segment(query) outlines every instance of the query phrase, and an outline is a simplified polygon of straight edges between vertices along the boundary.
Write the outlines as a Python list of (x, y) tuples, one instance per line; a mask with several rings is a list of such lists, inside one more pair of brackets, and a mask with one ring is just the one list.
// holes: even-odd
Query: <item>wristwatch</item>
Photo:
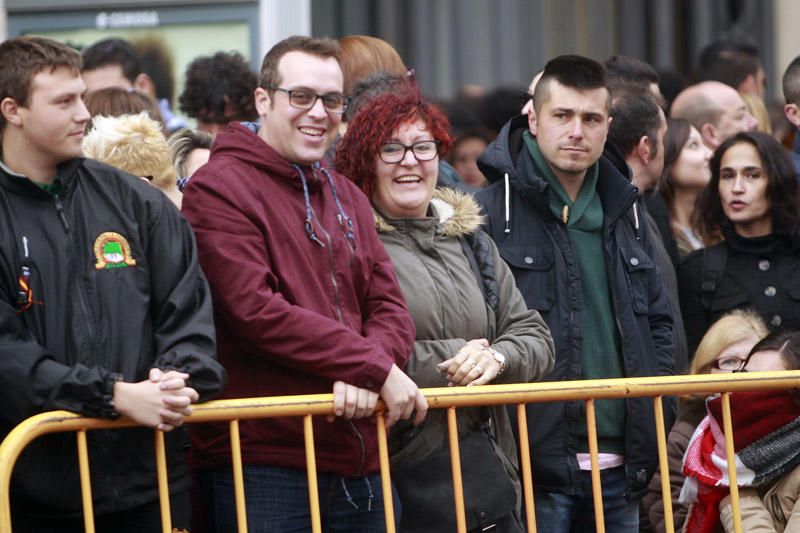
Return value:
[(496, 350), (490, 347), (485, 348), (493, 357), (495, 361), (499, 364), (499, 368), (497, 376), (501, 376), (505, 371), (507, 367), (507, 360), (505, 356)]

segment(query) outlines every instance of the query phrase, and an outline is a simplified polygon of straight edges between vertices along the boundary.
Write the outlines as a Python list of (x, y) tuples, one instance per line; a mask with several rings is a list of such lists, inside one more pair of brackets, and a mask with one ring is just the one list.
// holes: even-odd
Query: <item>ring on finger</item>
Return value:
[(469, 359), (468, 362), (468, 366), (469, 364), (470, 369), (474, 369), (475, 368), (477, 364), (475, 360)]
[(479, 366), (476, 365), (473, 369), (473, 370), (477, 372), (478, 375), (480, 375), (483, 373), (483, 369)]

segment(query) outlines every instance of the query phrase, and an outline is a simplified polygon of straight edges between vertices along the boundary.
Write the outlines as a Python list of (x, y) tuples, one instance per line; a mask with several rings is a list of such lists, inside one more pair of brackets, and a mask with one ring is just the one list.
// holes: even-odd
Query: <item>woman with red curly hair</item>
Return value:
[[(335, 158), (336, 168), (355, 182), (372, 199), (377, 229), (393, 263), (416, 328), (416, 342), (405, 372), (421, 387), (462, 386), (533, 381), (552, 369), (555, 352), (549, 330), (537, 311), (527, 309), (509, 270), (489, 237), (479, 229), (483, 219), (472, 196), (449, 189), (435, 189), (439, 160), (453, 146), (448, 123), (441, 111), (414, 92), (404, 95), (388, 94), (377, 97), (358, 112), (340, 141)], [(457, 411), (468, 531), (496, 526), (496, 531), (521, 532), (520, 508), (521, 492), (516, 472), (517, 454), (505, 407), (465, 408)], [(390, 434), (392, 476), (402, 504), (401, 532), (455, 530), (452, 487), (445, 412), (429, 412), (424, 425), (397, 424)]]

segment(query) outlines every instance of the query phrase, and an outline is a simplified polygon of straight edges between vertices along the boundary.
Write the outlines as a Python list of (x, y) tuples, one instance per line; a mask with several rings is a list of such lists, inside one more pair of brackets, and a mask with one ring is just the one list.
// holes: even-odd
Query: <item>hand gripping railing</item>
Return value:
[[(466, 533), (466, 525), (456, 421), (456, 408), (508, 404), (516, 404), (520, 436), (521, 471), (528, 531), (535, 533), (534, 496), (525, 407), (526, 403), (578, 400), (585, 400), (596, 528), (597, 532), (605, 532), (602, 500), (594, 403), (596, 399), (652, 397), (654, 402), (666, 532), (674, 533), (662, 400), (663, 396), (721, 392), (723, 421), (726, 444), (732, 508), (736, 533), (742, 532), (731, 425), (729, 392), (800, 388), (800, 371), (776, 372), (635, 378), (463, 387), (430, 388), (423, 391), (431, 409), (448, 409), (447, 416), (455, 497), (454, 508), (459, 533)], [(238, 420), (283, 416), (303, 416), (304, 424), (312, 531), (318, 533), (322, 531), (317, 487), (312, 417), (333, 415), (332, 394), (313, 395), (213, 401), (196, 406), (187, 423), (229, 421), (230, 428), (235, 497), (239, 532), (247, 532), (244, 489)], [(25, 447), (37, 437), (50, 433), (76, 431), (85, 528), (88, 533), (94, 533), (94, 525), (86, 435), (87, 430), (131, 427), (137, 425), (128, 419), (113, 421), (86, 418), (64, 411), (42, 413), (24, 421), (9, 434), (0, 446), (0, 533), (11, 533), (11, 513), (9, 497), (9, 485), (14, 464)], [(383, 414), (377, 412), (378, 442), (387, 532), (395, 532), (387, 440)], [(171, 533), (171, 524), (163, 433), (155, 431), (156, 462), (163, 532)]]

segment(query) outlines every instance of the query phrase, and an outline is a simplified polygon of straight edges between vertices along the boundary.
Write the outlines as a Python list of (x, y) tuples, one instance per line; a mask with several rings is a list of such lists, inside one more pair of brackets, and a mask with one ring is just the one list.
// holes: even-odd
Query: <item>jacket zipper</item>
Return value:
[[(96, 357), (100, 355), (96, 343), (96, 334), (93, 315), (90, 310), (85, 291), (81, 273), (77, 272), (73, 275), (73, 269), (80, 269), (80, 265), (75, 256), (75, 251), (80, 248), (73, 245), (73, 251), (68, 255), (69, 261), (68, 270), (70, 276), (74, 275), (78, 276), (75, 289), (77, 293), (79, 305), (82, 316), (82, 323), (86, 328), (89, 339), (89, 345), (90, 353)], [(54, 195), (54, 202), (56, 210), (68, 237), (68, 242), (72, 243), (72, 228), (59, 195)], [(105, 459), (104, 463), (108, 464), (109, 453), (106, 439), (100, 437), (94, 441), (100, 455)], [(110, 473), (106, 471), (106, 482), (113, 491), (113, 502), (119, 501), (119, 495)]]
[[(339, 292), (338, 283), (335, 278), (335, 265), (333, 248), (334, 244), (332, 239), (323, 224), (319, 224), (319, 228), (328, 244), (326, 247), (328, 252), (329, 266), (329, 274), (333, 289), (335, 309), (338, 319), (342, 324), (346, 324), (341, 309), (341, 301)], [(358, 471), (359, 477), (363, 471), (366, 460), (366, 453), (363, 436), (361, 435), (353, 421), (348, 421), (360, 444), (361, 456), (361, 460)], [(314, 217), (318, 220), (314, 212)]]

